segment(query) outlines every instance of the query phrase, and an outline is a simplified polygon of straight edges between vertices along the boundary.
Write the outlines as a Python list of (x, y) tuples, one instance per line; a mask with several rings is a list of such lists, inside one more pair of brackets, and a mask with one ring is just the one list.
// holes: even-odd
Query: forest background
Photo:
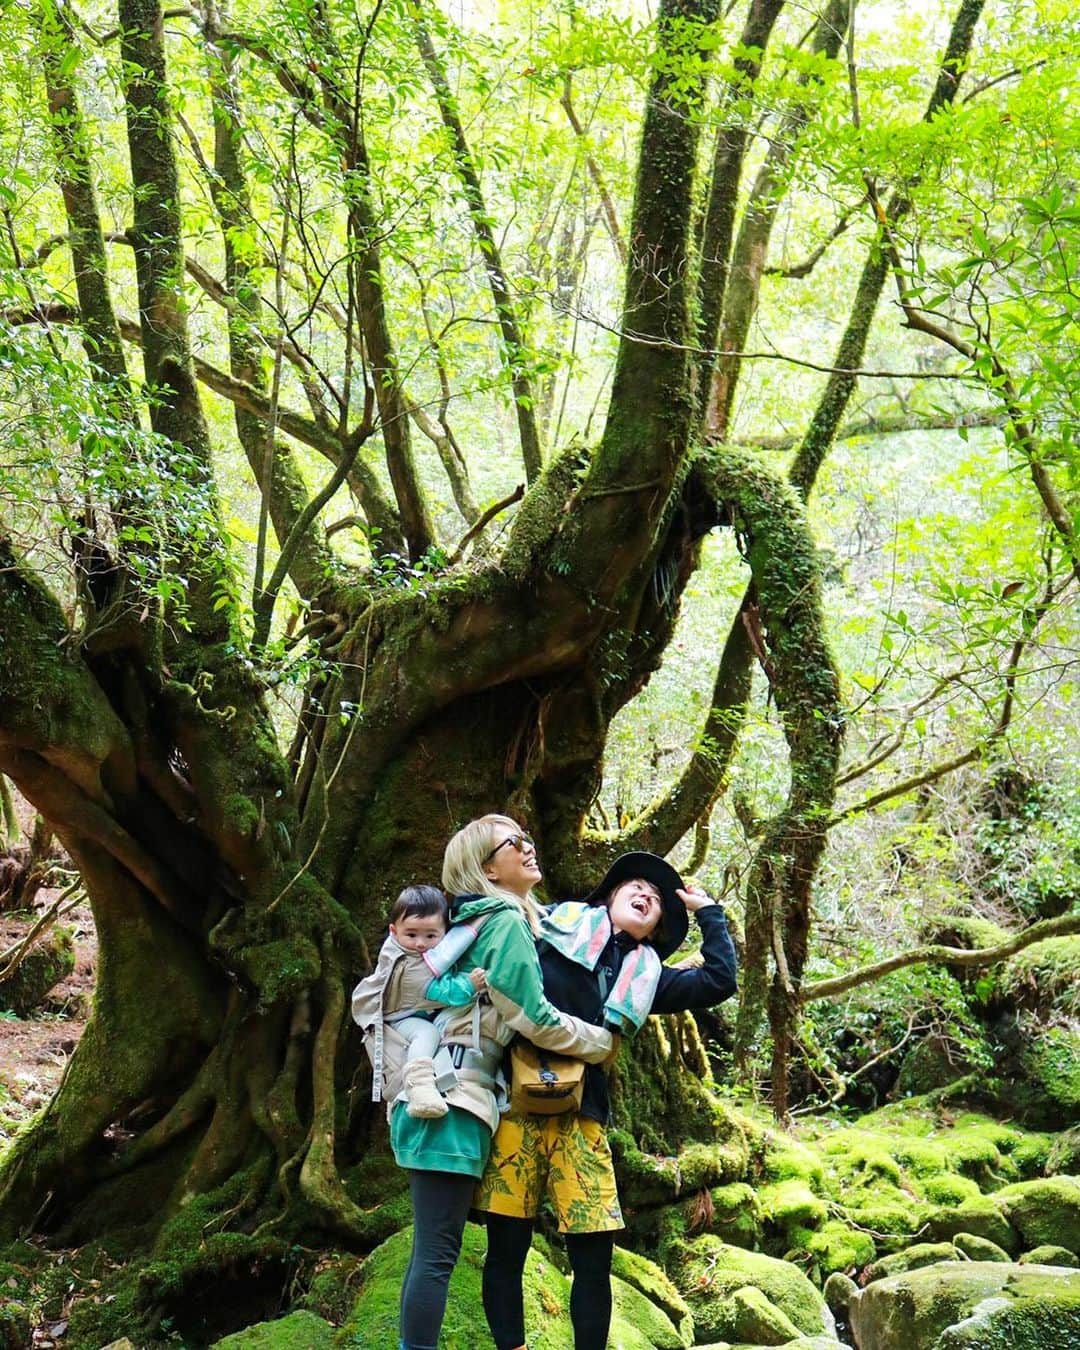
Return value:
[[(88, 900), (101, 952), (94, 1013), (54, 1100), (16, 1131), (0, 1165), (4, 1236), (38, 1232), (77, 1244), (107, 1212), (125, 1259), (182, 1246), (169, 1225), (192, 1196), (238, 1246), (203, 1259), (198, 1280), (321, 1233), (362, 1252), (380, 1235), (349, 1167), (379, 1154), (343, 996), (375, 947), (389, 898), (410, 879), (435, 877), (448, 833), (481, 810), (509, 809), (538, 836), (551, 897), (583, 892), (616, 853), (639, 846), (665, 853), (722, 898), (738, 927), (744, 965), (738, 1010), (679, 1026), (664, 1109), (644, 1119), (631, 1064), (622, 1069), (626, 1150), (674, 1154), (703, 1127), (675, 1080), (711, 1073), (751, 1116), (761, 1103), (781, 1120), (945, 1087), (1043, 1130), (1076, 1125), (1080, 1093), (1076, 991), (1080, 817), (1076, 728), (1078, 142), (1074, 12), (1065, 0), (891, 3), (433, 6), (411, 3), (111, 4), (8, 0), (2, 11), (0, 313), (0, 766), (19, 895), (63, 847), (61, 898), (3, 958), (9, 984), (43, 951), (64, 964), (63, 908)], [(14, 824), (27, 803), (44, 820), (32, 842)], [(166, 1297), (150, 1279), (140, 1317)]]

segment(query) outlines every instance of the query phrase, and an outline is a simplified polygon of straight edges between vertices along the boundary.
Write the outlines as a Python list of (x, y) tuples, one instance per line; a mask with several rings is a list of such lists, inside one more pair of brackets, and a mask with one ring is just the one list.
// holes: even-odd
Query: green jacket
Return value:
[[(472, 896), (455, 900), (452, 910), (453, 922), (466, 924), (482, 915), (486, 918), (460, 965), (485, 969), (489, 997), (479, 1000), (479, 1027), (472, 1009), (452, 1010), (444, 1030), (443, 1045), (473, 1047), (478, 1032), (484, 1049), (506, 1046), (517, 1032), (538, 1046), (594, 1063), (604, 1060), (613, 1048), (609, 1032), (556, 1009), (545, 997), (535, 940), (519, 907), (498, 897)], [(400, 1165), (428, 1170), (473, 1170), (448, 1164), (451, 1140), (462, 1132), (455, 1108), (478, 1118), (492, 1134), (500, 1119), (495, 1094), (477, 1082), (461, 1081), (445, 1093), (451, 1112), (437, 1120), (413, 1121), (400, 1106), (393, 1111), (392, 1142)]]

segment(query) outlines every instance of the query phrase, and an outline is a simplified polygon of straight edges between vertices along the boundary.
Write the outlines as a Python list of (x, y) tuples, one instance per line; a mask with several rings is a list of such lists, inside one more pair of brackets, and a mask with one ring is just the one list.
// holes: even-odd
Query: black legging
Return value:
[(476, 1182), (475, 1177), (454, 1173), (409, 1169), (414, 1228), (412, 1252), (401, 1291), (400, 1329), (401, 1350), (436, 1350), (445, 1312), (449, 1280), (460, 1252), (462, 1237)]
[[(523, 1300), (523, 1274), (534, 1226), (533, 1221), (487, 1213), (488, 1242), (482, 1284), (484, 1310), (497, 1350), (514, 1350), (525, 1343)], [(610, 1273), (615, 1234), (609, 1232), (564, 1235), (573, 1277), (570, 1304), (575, 1350), (605, 1350), (610, 1323), (612, 1304)]]

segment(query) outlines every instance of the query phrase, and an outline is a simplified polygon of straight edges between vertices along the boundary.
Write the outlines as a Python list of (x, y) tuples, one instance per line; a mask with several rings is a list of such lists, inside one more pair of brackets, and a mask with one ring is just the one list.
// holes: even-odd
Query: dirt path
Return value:
[[(8, 1140), (19, 1124), (48, 1100), (58, 1084), (68, 1060), (85, 1027), (92, 996), (97, 955), (96, 938), (90, 909), (84, 905), (69, 912), (61, 922), (73, 931), (77, 963), (71, 975), (53, 989), (42, 1006), (28, 1018), (18, 1018), (0, 1011), (0, 1146)], [(0, 951), (4, 951), (23, 936), (35, 915), (3, 913), (0, 917)], [(49, 906), (57, 898), (58, 891), (41, 890), (36, 898), (36, 914)]]

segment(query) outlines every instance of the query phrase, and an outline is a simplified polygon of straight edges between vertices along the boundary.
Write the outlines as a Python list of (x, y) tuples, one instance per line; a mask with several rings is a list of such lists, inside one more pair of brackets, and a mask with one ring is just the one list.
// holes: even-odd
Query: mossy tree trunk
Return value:
[[(761, 888), (778, 885), (790, 974), (796, 985), (805, 956), (809, 890), (831, 794), (839, 725), (836, 684), (823, 635), (812, 542), (795, 495), (751, 457), (696, 447), (701, 411), (692, 359), (693, 216), (709, 43), (703, 40), (690, 85), (662, 58), (646, 105), (628, 257), (623, 330), (604, 433), (594, 453), (575, 448), (554, 457), (527, 494), (497, 560), (405, 593), (325, 557), (327, 547), (284, 443), (258, 483), (320, 652), (291, 750), (279, 744), (265, 701), (269, 667), (246, 637), (215, 493), (209, 437), (195, 382), (182, 291), (182, 215), (158, 0), (121, 1), (142, 355), (154, 438), (135, 439), (143, 470), (163, 487), (169, 510), (142, 519), (125, 497), (115, 501), (113, 580), (76, 623), (7, 539), (0, 550), (0, 769), (49, 821), (79, 867), (94, 911), (102, 955), (92, 1018), (55, 1098), (0, 1163), (0, 1232), (59, 1228), (74, 1240), (100, 1225), (102, 1212), (173, 1235), (198, 1196), (200, 1218), (265, 1240), (328, 1232), (362, 1243), (366, 1219), (345, 1192), (337, 1166), (353, 1052), (345, 1036), (346, 989), (377, 941), (389, 899), (410, 879), (436, 877), (448, 833), (476, 813), (510, 807), (539, 832), (551, 893), (580, 893), (614, 853), (637, 845), (668, 852), (708, 806), (717, 786), (713, 764), (624, 831), (602, 836), (586, 829), (610, 722), (658, 666), (707, 530), (736, 529), (752, 579), (752, 611), (740, 625), (769, 674), (791, 748), (793, 790), (760, 861)], [(243, 423), (239, 436), (257, 471), (266, 454), (266, 398), (252, 330), (262, 319), (243, 260), (227, 248), (232, 377), (264, 429)], [(228, 58), (215, 67), (218, 208), (227, 239), (232, 212), (246, 210), (234, 135), (240, 116)], [(102, 284), (84, 299), (83, 322), (111, 334), (105, 255), (78, 245), (95, 238), (92, 194), (68, 201), (72, 254)], [(368, 287), (382, 290), (356, 207), (354, 315), (376, 374), (393, 370)], [(669, 0), (662, 8), (657, 40), (686, 53), (717, 15), (712, 0)], [(402, 534), (419, 550), (428, 528), (400, 439), (385, 448), (398, 460)], [(348, 122), (339, 89), (324, 77), (321, 93), (292, 80), (304, 108)], [(386, 388), (349, 422), (345, 411), (333, 437), (355, 455)], [(737, 707), (748, 689), (749, 646), (726, 669), (723, 697)], [(690, 1035), (675, 1038), (676, 1060), (699, 1064), (700, 1047)], [(159, 589), (163, 559), (184, 596)]]

